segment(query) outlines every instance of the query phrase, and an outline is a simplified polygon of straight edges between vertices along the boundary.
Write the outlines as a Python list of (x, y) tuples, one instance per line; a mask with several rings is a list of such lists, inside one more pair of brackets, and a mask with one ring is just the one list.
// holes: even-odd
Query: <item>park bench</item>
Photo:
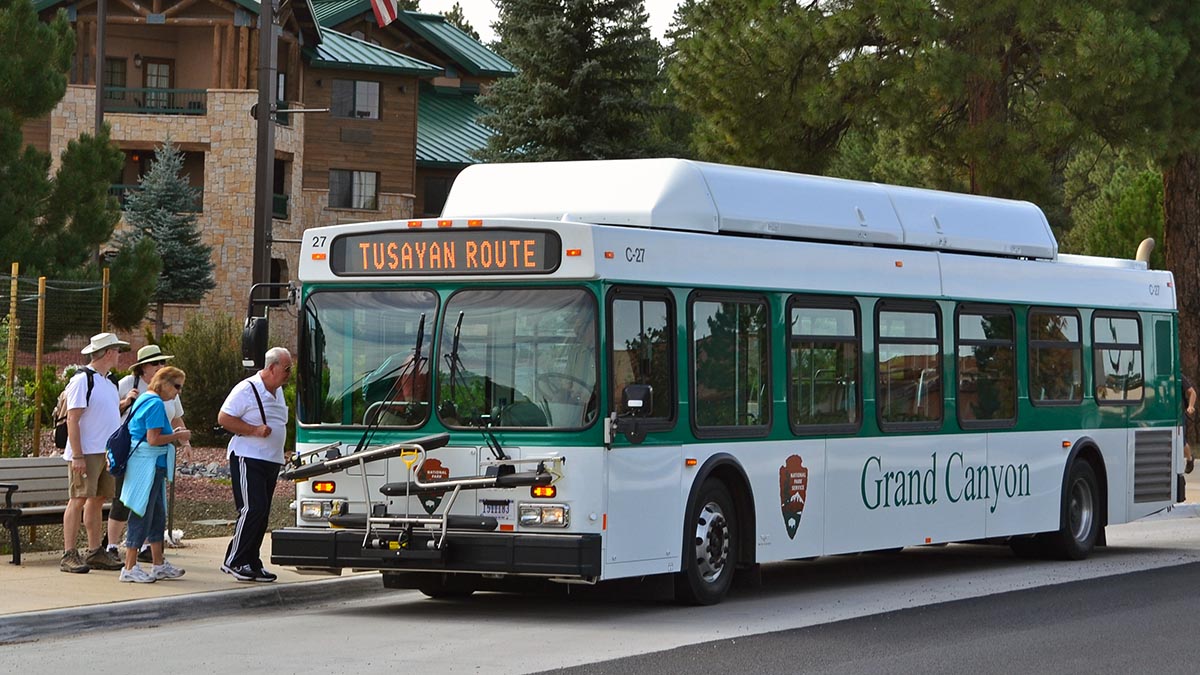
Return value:
[[(12, 551), (12, 564), (21, 565), (21, 543), (19, 533), (19, 526), (31, 526), (61, 524), (69, 497), (68, 480), (69, 464), (59, 456), (41, 457), (0, 458), (0, 492), (4, 492), (4, 502), (0, 509), (0, 524), (10, 532)], [(104, 506), (105, 518), (111, 505), (107, 502)]]

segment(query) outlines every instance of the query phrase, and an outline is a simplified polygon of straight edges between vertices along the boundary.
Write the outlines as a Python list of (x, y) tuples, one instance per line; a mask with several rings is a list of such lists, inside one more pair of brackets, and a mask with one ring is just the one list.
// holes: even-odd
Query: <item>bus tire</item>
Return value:
[(1098, 539), (1101, 519), (1100, 491), (1095, 472), (1088, 461), (1078, 460), (1071, 465), (1062, 498), (1061, 523), (1059, 531), (1047, 534), (1046, 541), (1048, 552), (1055, 558), (1070, 560), (1080, 560), (1086, 558), (1093, 550)]
[(464, 598), (473, 594), (475, 590), (474, 586), (462, 579), (459, 575), (443, 574), (429, 574), (417, 584), (417, 588), (421, 593), (432, 599), (447, 599)]
[(722, 482), (710, 478), (702, 485), (685, 525), (687, 537), (685, 541), (683, 570), (676, 575), (675, 582), (676, 599), (687, 604), (700, 605), (712, 605), (721, 601), (731, 586), (738, 558), (738, 522), (732, 498)]

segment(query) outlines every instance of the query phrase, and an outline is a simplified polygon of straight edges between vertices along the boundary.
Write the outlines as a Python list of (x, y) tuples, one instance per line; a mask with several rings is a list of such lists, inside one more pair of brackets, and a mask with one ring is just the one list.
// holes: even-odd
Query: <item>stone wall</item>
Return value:
[[(248, 112), (257, 99), (256, 91), (211, 89), (207, 93), (206, 115), (105, 114), (105, 119), (111, 126), (113, 140), (122, 148), (145, 148), (169, 138), (187, 150), (204, 153), (204, 210), (197, 218), (203, 241), (212, 247), (216, 286), (198, 305), (168, 305), (165, 314), (170, 332), (181, 332), (190, 318), (227, 314), (239, 320), (244, 316), (252, 278), (255, 171), (257, 125)], [(288, 220), (274, 221), (274, 238), (297, 239), (305, 225), (306, 209), (300, 208), (303, 159), (304, 115), (291, 115), (289, 126), (275, 125), (276, 157), (292, 162), (290, 189), (292, 206)], [(51, 116), (50, 151), (56, 166), (68, 142), (84, 132), (91, 133), (94, 128), (95, 87), (72, 85)], [(296, 271), (298, 246), (281, 242), (274, 245), (271, 256), (287, 259), (289, 271)], [(279, 336), (288, 346), (294, 344), (294, 328)], [(143, 341), (141, 330), (130, 336), (139, 344)]]

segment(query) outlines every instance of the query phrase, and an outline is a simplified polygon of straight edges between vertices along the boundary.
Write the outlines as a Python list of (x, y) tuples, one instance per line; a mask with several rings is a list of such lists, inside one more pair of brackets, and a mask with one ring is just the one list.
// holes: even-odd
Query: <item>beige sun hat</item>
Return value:
[(127, 342), (119, 339), (115, 334), (106, 332), (95, 335), (90, 338), (90, 344), (81, 350), (81, 354), (88, 355), (100, 350), (106, 349), (112, 347), (119, 347), (123, 350), (128, 348), (131, 345)]
[(137, 352), (137, 361), (134, 362), (131, 367), (162, 361), (166, 361), (173, 358), (173, 355), (169, 355), (163, 354), (159, 345), (151, 344), (140, 348)]

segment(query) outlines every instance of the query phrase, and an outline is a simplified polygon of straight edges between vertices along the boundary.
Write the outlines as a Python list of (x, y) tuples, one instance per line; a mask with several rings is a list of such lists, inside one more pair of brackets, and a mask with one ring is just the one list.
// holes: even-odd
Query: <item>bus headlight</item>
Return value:
[(301, 500), (300, 505), (300, 517), (305, 520), (327, 520), (331, 514), (339, 512), (341, 504), (344, 500)]
[(565, 528), (569, 526), (569, 506), (564, 504), (542, 504), (520, 503), (518, 509), (520, 526), (530, 527)]

